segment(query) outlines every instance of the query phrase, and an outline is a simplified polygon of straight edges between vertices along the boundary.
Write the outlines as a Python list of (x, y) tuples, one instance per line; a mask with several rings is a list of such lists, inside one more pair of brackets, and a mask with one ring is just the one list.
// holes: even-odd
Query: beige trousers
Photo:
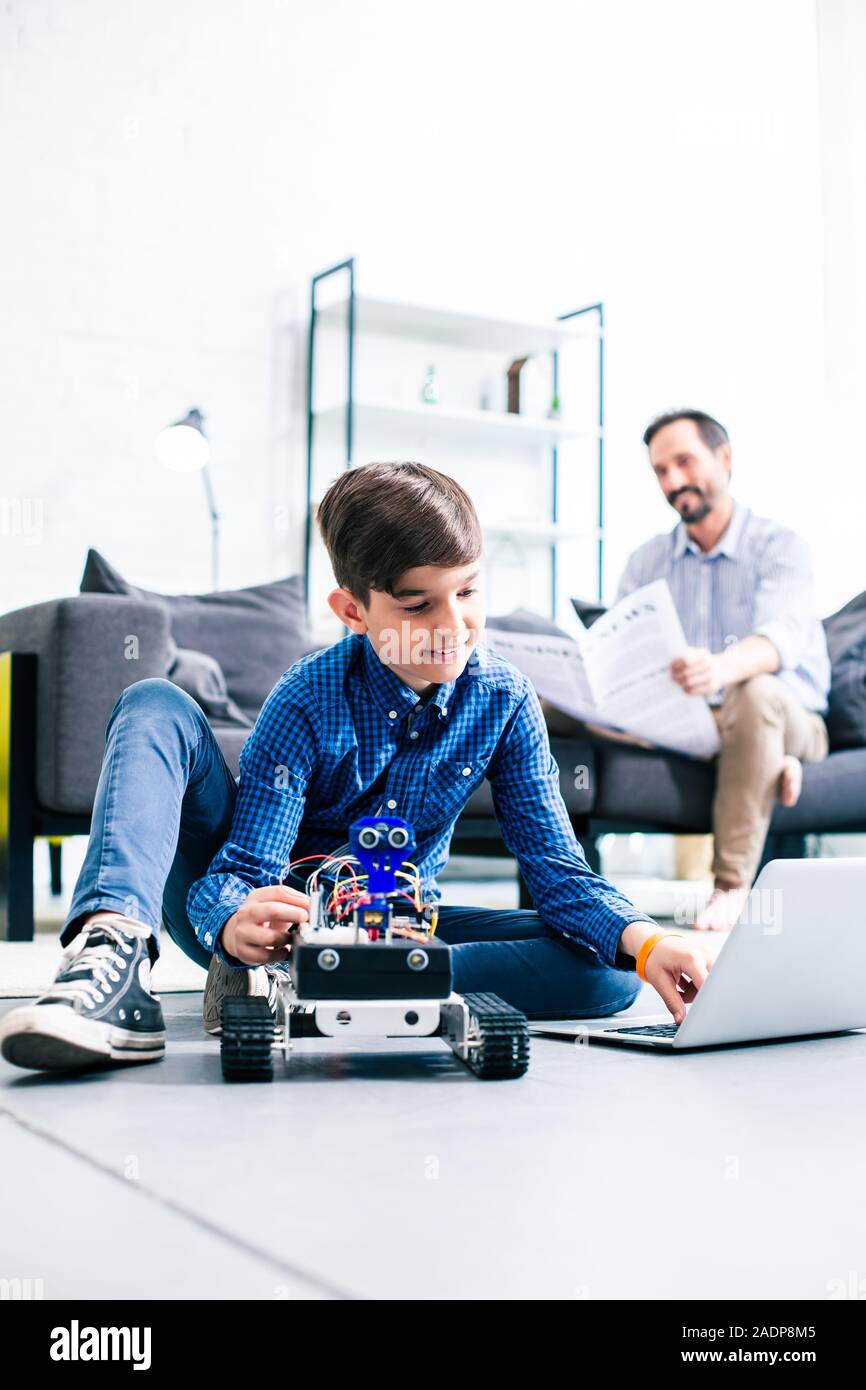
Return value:
[(776, 796), (783, 758), (790, 754), (804, 762), (820, 761), (828, 754), (828, 733), (822, 716), (807, 710), (779, 677), (765, 673), (728, 688), (722, 705), (713, 709), (721, 740), (713, 814), (714, 853), (713, 878), (739, 886), (751, 886), (759, 863)]
[[(784, 756), (791, 755), (803, 761), (820, 761), (828, 754), (828, 734), (822, 716), (806, 710), (785, 684), (774, 675), (762, 674), (727, 689), (722, 706), (712, 708), (721, 739), (713, 812), (713, 878), (738, 886), (751, 886), (759, 863), (776, 796)], [(587, 726), (541, 701), (549, 731), (558, 735), (587, 733)], [(602, 730), (591, 729), (593, 736), (601, 736)], [(619, 742), (624, 736), (610, 735)]]

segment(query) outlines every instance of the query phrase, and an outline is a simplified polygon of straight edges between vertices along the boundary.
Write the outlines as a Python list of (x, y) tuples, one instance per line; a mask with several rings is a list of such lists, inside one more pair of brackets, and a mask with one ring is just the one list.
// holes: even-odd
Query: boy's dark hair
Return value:
[(729, 437), (725, 428), (713, 417), (702, 411), (691, 409), (683, 409), (668, 412), (655, 418), (644, 432), (643, 443), (648, 447), (656, 434), (667, 425), (683, 420), (690, 420), (694, 422), (705, 445), (712, 449), (716, 449), (729, 442)]
[(329, 487), (317, 509), (317, 522), (338, 583), (367, 607), (371, 590), (392, 593), (397, 580), (408, 570), (420, 566), (456, 567), (478, 560), (482, 549), (481, 527), (473, 503), (464, 489), (452, 478), (426, 465), (414, 462), (377, 462), (348, 469)]

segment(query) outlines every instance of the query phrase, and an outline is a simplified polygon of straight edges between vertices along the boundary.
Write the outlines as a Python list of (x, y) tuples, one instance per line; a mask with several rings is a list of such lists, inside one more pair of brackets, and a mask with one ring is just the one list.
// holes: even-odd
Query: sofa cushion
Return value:
[(593, 808), (593, 817), (621, 823), (631, 829), (645, 825), (660, 831), (695, 833), (705, 833), (711, 831), (711, 804), (715, 786), (715, 763), (656, 750), (645, 750), (601, 739), (595, 742), (598, 791)]
[(824, 833), (852, 831), (862, 832), (866, 827), (866, 747), (832, 752), (829, 757), (818, 763), (805, 763), (803, 769), (803, 789), (797, 804), (789, 809), (776, 804), (771, 822), (771, 831), (785, 834)]
[(831, 683), (828, 712), (826, 717), (831, 749), (845, 749), (866, 746), (866, 593), (861, 593), (841, 609), (823, 621), (831, 664)]
[[(599, 741), (594, 748), (599, 791), (592, 812), (592, 819), (618, 823), (630, 829), (699, 834), (712, 832), (712, 803), (715, 787), (715, 764), (657, 752), (612, 745)], [(775, 804), (770, 829), (771, 833), (795, 834), (861, 831), (866, 827), (866, 748), (834, 752), (822, 762), (803, 764), (803, 790), (796, 806), (788, 808)]]
[(82, 592), (125, 594), (146, 598), (165, 607), (169, 614), (172, 635), (178, 647), (204, 652), (217, 660), (224, 674), (228, 693), (248, 718), (255, 720), (263, 702), (283, 672), (301, 656), (317, 648), (307, 627), (302, 577), (297, 575), (245, 589), (196, 595), (166, 595), (142, 589), (129, 583), (102, 555), (90, 549), (81, 583)]

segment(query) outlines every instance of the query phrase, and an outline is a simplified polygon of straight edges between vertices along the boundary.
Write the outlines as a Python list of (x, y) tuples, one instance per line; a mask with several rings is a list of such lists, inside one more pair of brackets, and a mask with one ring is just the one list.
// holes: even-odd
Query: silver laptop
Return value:
[(683, 1022), (677, 1027), (670, 1016), (582, 1024), (532, 1022), (531, 1031), (537, 1035), (673, 1051), (836, 1033), (866, 1026), (866, 859), (772, 860), (761, 872), (738, 920)]

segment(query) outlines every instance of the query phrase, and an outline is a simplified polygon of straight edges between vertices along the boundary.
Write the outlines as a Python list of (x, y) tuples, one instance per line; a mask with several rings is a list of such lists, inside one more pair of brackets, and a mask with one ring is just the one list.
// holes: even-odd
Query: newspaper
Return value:
[(484, 641), (529, 677), (540, 696), (576, 719), (630, 735), (639, 741), (696, 758), (710, 759), (720, 751), (717, 727), (704, 697), (687, 695), (669, 673), (672, 661), (683, 654), (687, 644), (666, 580), (660, 579), (633, 592), (573, 638), (487, 629)]

